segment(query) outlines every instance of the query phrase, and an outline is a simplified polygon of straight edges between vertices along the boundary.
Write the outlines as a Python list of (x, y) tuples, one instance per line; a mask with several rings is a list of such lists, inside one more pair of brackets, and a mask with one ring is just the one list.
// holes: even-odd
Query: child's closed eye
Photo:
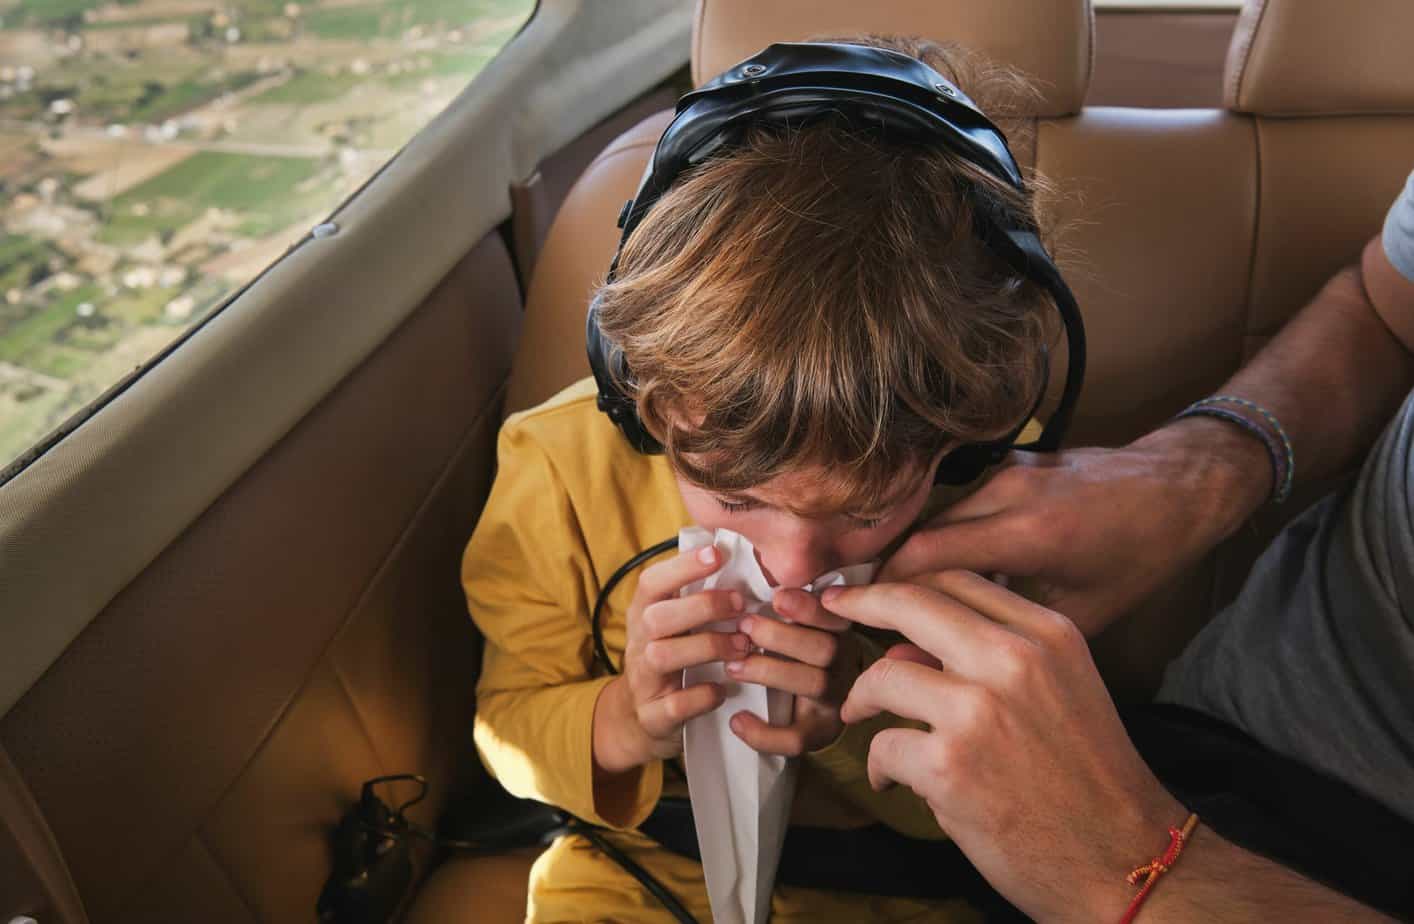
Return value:
[(730, 513), (736, 513), (745, 511), (753, 508), (759, 505), (758, 502), (748, 499), (733, 500), (720, 497), (715, 498), (722, 509)]

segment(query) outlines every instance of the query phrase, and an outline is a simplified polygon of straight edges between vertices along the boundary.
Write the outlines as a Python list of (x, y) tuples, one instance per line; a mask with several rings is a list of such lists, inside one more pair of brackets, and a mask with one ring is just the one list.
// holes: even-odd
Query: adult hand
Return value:
[(1167, 827), (1182, 823), (1187, 812), (1167, 793), (1133, 748), (1091, 659), (1084, 637), (1070, 620), (973, 573), (952, 571), (929, 575), (917, 582), (829, 590), (822, 599), (828, 609), (855, 622), (903, 633), (916, 648), (905, 647), (877, 661), (861, 674), (842, 707), (843, 720), (854, 724), (884, 711), (927, 724), (927, 730), (893, 727), (874, 736), (868, 758), (869, 779), (876, 789), (901, 782), (926, 801), (939, 823), (993, 886), (1028, 915), (1040, 920), (1118, 920), (1134, 890), (1124, 881), (1127, 871), (1165, 848)]
[(742, 620), (739, 627), (764, 652), (726, 663), (725, 670), (735, 678), (795, 694), (793, 721), (788, 726), (773, 726), (748, 710), (736, 713), (730, 721), (735, 735), (760, 752), (794, 756), (832, 744), (844, 728), (838, 709), (862, 668), (862, 654), (846, 620), (825, 610), (817, 598), (800, 589), (778, 589), (772, 604), (781, 621), (751, 615)]
[(878, 581), (899, 581), (930, 572), (961, 569), (1028, 579), (1028, 593), (1072, 619), (1086, 635), (1093, 635), (1229, 535), (1262, 502), (1270, 488), (1270, 464), (1261, 443), (1229, 424), (1213, 419), (1189, 418), (1162, 428), (1124, 448), (1069, 450), (1055, 455), (1014, 452), (1011, 461), (974, 494), (947, 509), (915, 532), (883, 566)]

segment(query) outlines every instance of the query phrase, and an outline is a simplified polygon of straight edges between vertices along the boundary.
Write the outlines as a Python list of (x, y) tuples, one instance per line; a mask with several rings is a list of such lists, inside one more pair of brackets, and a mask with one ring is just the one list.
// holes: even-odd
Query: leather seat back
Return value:
[[(1060, 188), (1061, 262), (1084, 312), (1090, 345), (1089, 375), (1069, 442), (1115, 444), (1134, 438), (1218, 386), (1341, 266), (1354, 261), (1414, 162), (1414, 71), (1407, 67), (1408, 46), (1392, 37), (1414, 33), (1414, 7), (1401, 0), (1362, 3), (1357, 16), (1331, 5), (1292, 0), (1250, 1), (1232, 40), (1225, 109), (1172, 111), (1083, 106), (1092, 56), (1092, 13), (1088, 0), (884, 1), (866, 5), (812, 0), (700, 0), (693, 42), (693, 78), (698, 84), (772, 41), (865, 31), (910, 34), (960, 42), (1028, 73), (1043, 93), (1006, 126), (1018, 158)], [(647, 118), (608, 147), (573, 188), (552, 227), (528, 293), (526, 323), (509, 386), (507, 411), (531, 406), (588, 372), (583, 353), (583, 322), (588, 296), (605, 271), (618, 237), (614, 219), (636, 185), (670, 112)], [(1113, 686), (1135, 694), (1152, 687), (1163, 664), (1213, 611), (1234, 574), (1245, 573), (1253, 553), (1249, 541), (1221, 550), (1100, 640), (1096, 648)]]

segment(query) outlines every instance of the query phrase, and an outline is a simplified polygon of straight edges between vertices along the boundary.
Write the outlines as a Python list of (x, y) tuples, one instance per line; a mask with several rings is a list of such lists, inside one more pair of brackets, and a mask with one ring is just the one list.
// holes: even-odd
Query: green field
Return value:
[(299, 191), (297, 185), (315, 175), (320, 164), (313, 158), (262, 156), (201, 151), (112, 200), (111, 217), (99, 234), (100, 239), (113, 244), (134, 244), (152, 235), (172, 232), (203, 214), (210, 207), (238, 213), (241, 232), (256, 238), (296, 222), (319, 198), (316, 191)]
[(80, 352), (57, 342), (59, 336), (67, 327), (80, 321), (75, 308), (84, 301), (94, 302), (101, 293), (95, 285), (81, 287), (69, 292), (52, 294), (45, 304), (5, 330), (0, 338), (0, 360), (36, 369), (47, 374), (63, 377), (71, 374), (83, 364)]
[(54, 426), (60, 416), (67, 397), (66, 392), (61, 390), (21, 388), (0, 385), (0, 468), (7, 464), (29, 448)]
[(80, 119), (107, 122), (137, 122), (156, 123), (181, 114), (227, 93), (236, 91), (260, 78), (253, 72), (223, 72), (203, 63), (195, 53), (186, 52), (170, 54), (167, 60), (136, 66), (121, 66), (105, 62), (88, 62), (73, 64), (42, 74), (33, 93), (16, 95), (0, 102), (0, 116), (21, 121), (43, 119), (49, 101), (62, 98), (73, 99), (77, 104)]
[(88, 10), (104, 5), (103, 0), (18, 0), (18, 2), (0, 5), (0, 15), (4, 15), (7, 24), (16, 25), (57, 25), (67, 21), (71, 22)]
[(534, 5), (528, 0), (394, 0), (390, 2), (323, 9), (316, 7), (304, 16), (304, 28), (314, 34), (328, 38), (367, 40), (380, 37), (395, 37), (414, 26), (467, 26), (486, 19), (506, 19), (527, 16)]
[[(55, 257), (63, 258), (49, 242), (22, 235), (0, 236), (0, 298), (11, 288), (24, 288), (31, 284), (31, 277), (37, 273), (44, 276), (47, 272), (38, 270)], [(0, 322), (4, 320), (7, 308), (0, 304)], [(4, 324), (0, 323), (0, 334), (3, 334)]]
[(249, 102), (257, 104), (309, 104), (339, 97), (346, 93), (360, 81), (350, 73), (331, 75), (315, 71), (302, 71), (280, 85), (251, 98)]
[[(149, 4), (146, 0), (116, 0), (133, 18), (113, 18), (112, 0), (0, 0), (3, 29), (35, 31), (15, 47), (34, 48), (34, 39), (54, 44), (37, 55), (32, 89), (0, 99), (0, 115), (26, 143), (0, 148), (8, 173), (0, 190), (0, 220), (24, 233), (0, 233), (0, 467), (207, 314), (240, 280), (205, 275), (203, 267), (244, 243), (316, 221), (367, 176), (373, 153), (396, 150), (489, 62), (533, 10), (535, 0), (385, 0), (297, 0), (299, 11), (287, 10), (288, 0), (206, 0), (194, 6)], [(105, 202), (78, 188), (86, 178), (115, 165), (73, 140), (90, 137), (120, 157), (147, 138), (142, 128), (187, 115), (174, 142), (193, 154)], [(164, 272), (175, 266), (186, 270), (180, 285), (126, 289), (123, 274), (141, 266)], [(290, 77), (255, 96), (209, 107), (215, 99), (282, 73)], [(191, 299), (190, 314), (168, 317), (165, 308), (180, 295)], [(77, 286), (62, 292), (51, 277), (61, 272), (78, 277)], [(166, 251), (128, 252), (156, 235)], [(145, 31), (161, 25), (184, 25), (186, 30)], [(416, 27), (425, 41), (408, 41)]]

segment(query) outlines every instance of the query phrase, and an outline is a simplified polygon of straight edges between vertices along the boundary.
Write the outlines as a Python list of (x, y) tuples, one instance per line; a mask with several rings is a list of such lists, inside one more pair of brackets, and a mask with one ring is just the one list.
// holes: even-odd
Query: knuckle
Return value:
[(648, 599), (655, 599), (663, 595), (667, 586), (670, 582), (671, 569), (672, 561), (663, 561), (652, 564), (644, 569), (639, 579), (636, 595), (642, 596)]
[(657, 638), (661, 636), (665, 627), (665, 615), (663, 609), (656, 603), (645, 608), (639, 618), (646, 635), (650, 638)]
[(922, 755), (928, 775), (934, 780), (934, 784), (946, 791), (949, 784), (957, 774), (955, 751), (942, 736), (935, 734), (929, 736)]
[(899, 668), (900, 661), (889, 658), (879, 658), (861, 676), (871, 676), (873, 685), (885, 686), (892, 683)]
[(903, 740), (896, 734), (881, 734), (876, 736), (871, 743), (869, 754), (871, 760), (876, 759), (885, 762), (895, 762), (903, 757)]
[(689, 691), (680, 691), (664, 698), (662, 702), (662, 710), (665, 716), (674, 724), (681, 723), (686, 718), (687, 712), (686, 703), (691, 695)]
[(665, 645), (658, 641), (648, 642), (643, 651), (643, 660), (646, 666), (656, 673), (661, 673), (667, 670), (668, 662), (668, 652)]
[(960, 700), (960, 724), (963, 734), (972, 737), (993, 727), (1001, 715), (1001, 703), (995, 694), (983, 688), (975, 687)]
[(1038, 537), (1048, 538), (1054, 535), (1058, 519), (1054, 514), (1049, 515), (1037, 509), (1028, 507), (1024, 509), (1011, 512), (1000, 526), (1001, 534), (1007, 541), (1016, 542), (1027, 540), (1034, 544)]
[(951, 595), (960, 590), (976, 582), (980, 578), (977, 574), (971, 571), (953, 568), (942, 571), (937, 575), (936, 584), (938, 589)]
[(1077, 625), (1066, 616), (1051, 610), (1044, 610), (1045, 615), (1037, 632), (1041, 640), (1048, 648), (1062, 655), (1071, 655), (1088, 646), (1083, 634)]
[(1039, 477), (1045, 473), (1030, 466), (1020, 465), (1010, 465), (995, 473), (988, 486), (999, 494), (1010, 498), (1014, 498), (1026, 494)]
[(1036, 658), (1036, 649), (1032, 644), (1017, 636), (1013, 636), (998, 641), (996, 645), (997, 667), (997, 682), (1002, 689), (1015, 689), (1024, 684), (1033, 671)]

